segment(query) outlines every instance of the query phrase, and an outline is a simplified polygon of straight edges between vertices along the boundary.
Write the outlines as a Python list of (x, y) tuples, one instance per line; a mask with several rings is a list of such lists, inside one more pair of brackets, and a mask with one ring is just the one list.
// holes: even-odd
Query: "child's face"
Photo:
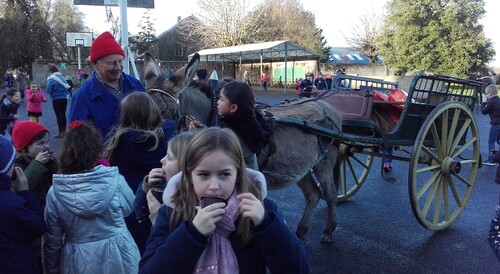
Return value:
[(162, 167), (162, 168), (165, 173), (165, 178), (167, 181), (173, 176), (179, 172), (178, 163), (177, 158), (175, 158), (169, 146), (165, 157), (161, 159)]
[(230, 115), (231, 113), (235, 111), (235, 104), (231, 104), (231, 103), (227, 97), (225, 96), (223, 92), (221, 92), (220, 98), (219, 98), (217, 106), (218, 112), (219, 115), (224, 116)]
[(16, 92), (13, 96), (10, 97), (10, 101), (14, 103), (18, 103), (17, 104), (21, 102), (21, 97), (20, 92)]
[(237, 175), (237, 170), (234, 162), (223, 150), (217, 150), (205, 157), (191, 173), (191, 177), (193, 182), (193, 187), (198, 198), (205, 196), (216, 196), (228, 199), (234, 191)]
[(41, 139), (27, 146), (28, 155), (32, 158), (34, 159), (38, 154), (39, 153), (49, 149), (49, 133), (45, 133), (44, 137)]
[(30, 89), (35, 92), (36, 90), (37, 92), (38, 86), (34, 85), (31, 85)]

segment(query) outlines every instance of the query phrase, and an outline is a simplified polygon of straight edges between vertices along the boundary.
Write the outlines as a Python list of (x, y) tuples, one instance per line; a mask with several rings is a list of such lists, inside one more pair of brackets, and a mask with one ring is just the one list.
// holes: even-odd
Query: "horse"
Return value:
[[(270, 190), (284, 188), (296, 183), (302, 191), (306, 201), (306, 205), (296, 231), (297, 236), (303, 243), (309, 227), (313, 212), (321, 198), (327, 202), (327, 216), (326, 225), (321, 238), (322, 243), (332, 243), (332, 234), (336, 227), (336, 214), (337, 192), (339, 184), (337, 159), (339, 154), (338, 146), (332, 138), (320, 136), (294, 126), (279, 122), (279, 118), (286, 117), (292, 117), (313, 123), (337, 131), (341, 130), (341, 117), (333, 106), (321, 100), (304, 98), (295, 102), (267, 107), (267, 111), (272, 112), (278, 121), (275, 125), (274, 134), (274, 141), (277, 151), (273, 154), (269, 152), (270, 146), (264, 147), (258, 158), (259, 166), (264, 166), (262, 171), (265, 176)], [(144, 60), (146, 89), (158, 104), (165, 119), (178, 118), (184, 115), (191, 115), (206, 125), (210, 125), (209, 118), (213, 102), (206, 94), (195, 88), (188, 86), (189, 80), (193, 77), (199, 63), (199, 55), (195, 54), (188, 64), (177, 71), (168, 79), (163, 76), (152, 55), (146, 54)]]

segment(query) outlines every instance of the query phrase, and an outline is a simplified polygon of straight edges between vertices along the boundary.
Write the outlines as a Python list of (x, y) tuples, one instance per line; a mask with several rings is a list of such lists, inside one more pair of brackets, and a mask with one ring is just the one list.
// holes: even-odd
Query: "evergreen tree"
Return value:
[(377, 39), (379, 53), (383, 56), (384, 64), (402, 73), (421, 70), (430, 73), (464, 76), (473, 70), (490, 61), (494, 57), (495, 53), (490, 39), (486, 38), (483, 31), (483, 26), (477, 21), (485, 15), (484, 0), (416, 0), (412, 1), (400, 0), (389, 0), (388, 9), (381, 34)]

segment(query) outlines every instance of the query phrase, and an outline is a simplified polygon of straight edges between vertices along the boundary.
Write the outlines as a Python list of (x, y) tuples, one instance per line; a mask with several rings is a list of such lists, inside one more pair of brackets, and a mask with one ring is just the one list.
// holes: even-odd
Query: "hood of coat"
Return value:
[[(175, 208), (175, 204), (171, 200), (176, 191), (177, 185), (181, 183), (182, 177), (182, 172), (179, 172), (170, 179), (167, 184), (163, 193), (162, 199), (164, 204), (172, 208)], [(252, 182), (260, 185), (262, 195), (262, 199), (267, 198), (267, 184), (266, 180), (264, 176), (260, 171), (256, 171), (248, 168), (246, 168), (248, 174)]]
[(117, 167), (108, 167), (99, 165), (90, 172), (86, 173), (70, 174), (54, 174), (53, 179), (53, 188), (58, 201), (69, 211), (79, 216), (88, 217), (98, 215), (108, 209), (113, 197), (117, 191), (120, 175)]

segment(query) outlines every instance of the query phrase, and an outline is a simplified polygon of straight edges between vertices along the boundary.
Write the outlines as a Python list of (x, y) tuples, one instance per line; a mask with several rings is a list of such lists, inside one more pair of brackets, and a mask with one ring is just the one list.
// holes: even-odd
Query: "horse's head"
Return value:
[(190, 82), (194, 75), (198, 67), (200, 59), (199, 54), (195, 53), (187, 65), (177, 70), (168, 80), (157, 64), (154, 57), (150, 53), (146, 53), (144, 60), (144, 75), (147, 92), (159, 106), (164, 119), (178, 119), (178, 107), (180, 95)]

